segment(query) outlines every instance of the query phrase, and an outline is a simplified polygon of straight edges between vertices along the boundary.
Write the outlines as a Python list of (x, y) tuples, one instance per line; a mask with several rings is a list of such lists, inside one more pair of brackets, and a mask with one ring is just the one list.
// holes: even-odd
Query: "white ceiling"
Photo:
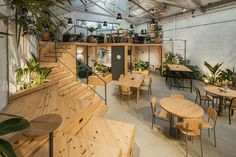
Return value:
[[(219, 2), (230, 1), (228, 0), (130, 0), (134, 2), (131, 2), (128, 0), (76, 0), (72, 0), (72, 5), (67, 5), (65, 8), (72, 11), (80, 11), (84, 12), (87, 7), (87, 12), (96, 14), (96, 12), (102, 14), (109, 16), (116, 17), (117, 13), (121, 13), (123, 18), (129, 22), (134, 24), (137, 25), (146, 22), (155, 17), (156, 18), (161, 18), (179, 13), (180, 13), (185, 9), (186, 11), (199, 10), (200, 10), (201, 7), (208, 6), (209, 3)], [(54, 11), (56, 11), (59, 13), (62, 9), (58, 9)], [(86, 8), (84, 4), (86, 4)]]

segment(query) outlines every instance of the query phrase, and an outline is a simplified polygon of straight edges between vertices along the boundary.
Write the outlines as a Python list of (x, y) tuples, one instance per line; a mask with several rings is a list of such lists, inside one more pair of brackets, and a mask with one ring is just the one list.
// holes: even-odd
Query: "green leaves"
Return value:
[(3, 157), (16, 157), (16, 155), (10, 143), (2, 139), (0, 139), (0, 156)]
[(40, 67), (39, 63), (34, 55), (32, 53), (32, 58), (27, 60), (26, 59), (26, 63), (27, 67), (25, 68), (20, 68), (15, 70), (16, 74), (17, 72), (16, 78), (17, 84), (20, 85), (20, 88), (23, 89), (37, 85), (40, 85), (45, 82), (44, 81), (46, 78), (50, 73), (52, 71), (51, 68), (41, 67)]
[(223, 62), (221, 63), (217, 63), (216, 65), (212, 66), (208, 63), (205, 61), (204, 64), (210, 72), (211, 73), (204, 76), (206, 80), (207, 79), (211, 84), (215, 84), (217, 82), (219, 74), (221, 73), (220, 67), (222, 66)]
[(26, 119), (20, 118), (13, 118), (6, 120), (0, 123), (0, 136), (5, 135), (9, 133), (20, 131), (25, 129), (29, 127), (29, 123)]
[(51, 32), (55, 33), (59, 31), (60, 27), (65, 26), (65, 22), (61, 19), (60, 19), (52, 12), (50, 8), (58, 5), (59, 4), (64, 5), (68, 2), (71, 5), (70, 0), (20, 0), (9, 0), (9, 4), (10, 3), (12, 8), (15, 12), (15, 17), (16, 25), (20, 25), (23, 29), (23, 35), (36, 35), (39, 33), (37, 32), (42, 32), (44, 31), (46, 27)]
[[(21, 131), (29, 127), (29, 123), (26, 119), (20, 118), (12, 118), (7, 120), (6, 120), (0, 123), (0, 136), (5, 135), (9, 133)], [(0, 139), (0, 156), (3, 157), (16, 157), (16, 155), (11, 145), (11, 144), (6, 141), (2, 139)]]

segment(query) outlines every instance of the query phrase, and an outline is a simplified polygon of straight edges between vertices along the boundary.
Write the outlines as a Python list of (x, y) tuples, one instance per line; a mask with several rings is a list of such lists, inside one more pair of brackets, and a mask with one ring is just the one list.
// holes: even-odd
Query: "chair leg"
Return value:
[(188, 139), (187, 134), (185, 139), (186, 145), (186, 157), (188, 156), (188, 148), (187, 141)]
[(229, 125), (231, 125), (231, 109), (229, 107)]
[(209, 100), (208, 103), (208, 108), (210, 104), (209, 105)]
[(201, 98), (200, 101), (200, 107), (202, 103), (202, 102)]
[(152, 129), (153, 129), (154, 117), (152, 117)]
[(208, 127), (208, 137), (210, 137), (210, 129)]
[(200, 144), (201, 152), (201, 157), (203, 157), (203, 153), (202, 142), (201, 135), (199, 136), (200, 140)]
[(197, 97), (196, 95), (195, 102), (196, 104), (197, 102)]
[(213, 97), (212, 104), (213, 109), (215, 105), (214, 103), (214, 99)]
[(214, 129), (214, 144), (216, 148), (216, 138), (215, 127)]

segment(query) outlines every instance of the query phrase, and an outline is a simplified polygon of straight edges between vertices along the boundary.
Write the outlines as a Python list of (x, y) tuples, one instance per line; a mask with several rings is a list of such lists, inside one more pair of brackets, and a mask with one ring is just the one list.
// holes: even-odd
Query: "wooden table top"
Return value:
[(30, 127), (23, 131), (23, 135), (27, 137), (36, 137), (46, 135), (55, 130), (59, 127), (62, 122), (62, 117), (60, 115), (54, 114), (48, 114), (41, 116), (34, 119), (30, 121)]
[(219, 87), (215, 86), (205, 86), (203, 89), (208, 92), (222, 97), (232, 98), (236, 98), (236, 92), (235, 90), (227, 89), (225, 92), (224, 88)]
[(124, 79), (120, 80), (118, 83), (118, 85), (122, 85), (131, 87), (138, 88), (140, 87), (144, 80), (144, 76), (140, 74), (131, 74), (126, 76), (125, 75)]
[(193, 71), (184, 65), (170, 64), (167, 65), (168, 67), (171, 71), (182, 72), (191, 72)]
[(188, 100), (180, 98), (168, 97), (167, 98), (161, 99), (160, 104), (164, 110), (165, 109), (168, 112), (178, 117), (187, 118), (191, 119), (194, 118), (201, 118), (204, 114), (204, 110), (198, 105)]

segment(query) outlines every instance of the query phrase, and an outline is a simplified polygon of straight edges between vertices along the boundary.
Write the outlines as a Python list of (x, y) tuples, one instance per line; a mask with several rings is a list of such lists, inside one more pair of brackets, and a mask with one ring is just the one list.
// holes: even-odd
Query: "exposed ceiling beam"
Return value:
[[(103, 7), (103, 6), (98, 4), (98, 3), (91, 0), (87, 0), (91, 3), (92, 3), (96, 6), (103, 10), (113, 17), (117, 18), (116, 17), (116, 16), (113, 12), (113, 11), (108, 9), (108, 8)], [(125, 18), (124, 18), (127, 22), (132, 23), (129, 19)]]
[(207, 3), (209, 4), (203, 7), (206, 9), (208, 9), (216, 7), (225, 5), (231, 3), (236, 2), (235, 0), (223, 0), (219, 1), (210, 3)]
[(179, 8), (192, 9), (194, 8), (188, 7), (189, 6), (179, 4), (172, 2), (164, 0), (154, 0), (157, 2), (164, 3), (162, 4), (167, 5)]
[(146, 9), (139, 4), (135, 1), (133, 0), (128, 0), (131, 2), (141, 9), (145, 11), (147, 13), (153, 17), (151, 18), (158, 19), (158, 17), (157, 17), (153, 14), (151, 13)]
[(202, 5), (200, 1), (198, 0), (191, 0), (198, 9), (202, 11), (200, 12), (205, 12), (205, 10)]
[(114, 16), (113, 12), (110, 12), (109, 10), (102, 6), (98, 4), (98, 3), (91, 0), (88, 0), (88, 1), (98, 7), (106, 12), (111, 15)]

